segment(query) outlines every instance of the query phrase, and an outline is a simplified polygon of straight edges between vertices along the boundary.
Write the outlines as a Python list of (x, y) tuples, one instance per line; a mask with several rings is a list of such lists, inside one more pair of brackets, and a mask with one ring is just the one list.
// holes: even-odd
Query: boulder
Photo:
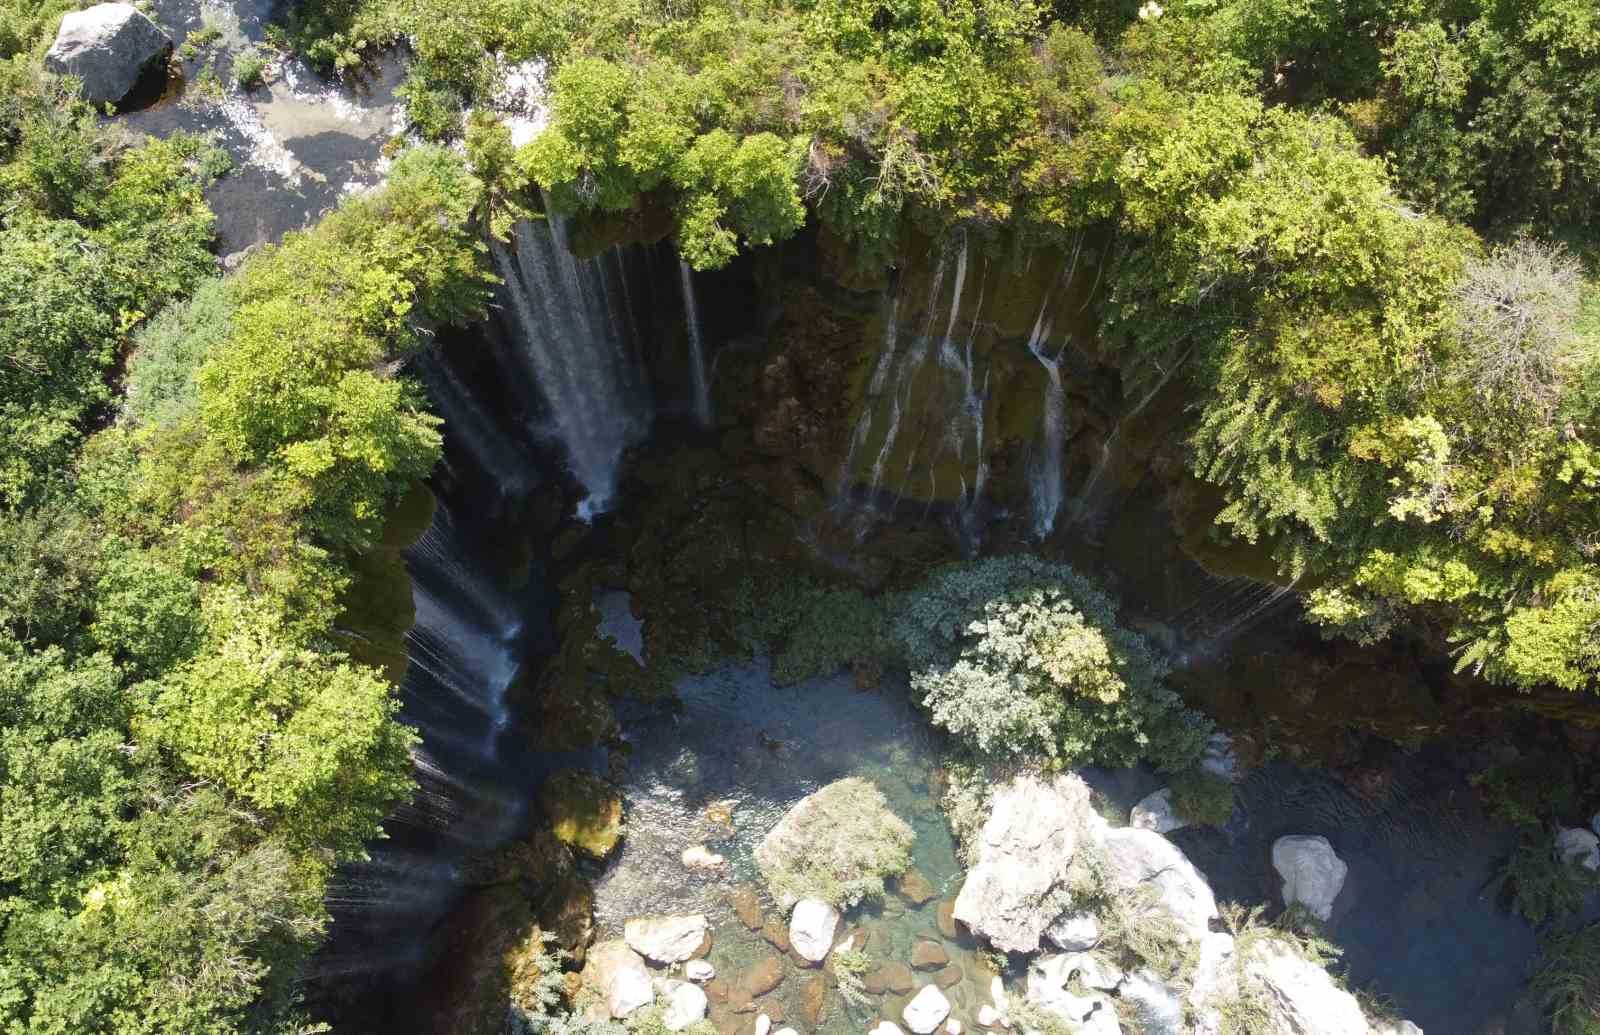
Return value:
[(126, 96), (146, 70), (166, 56), (172, 49), (172, 39), (149, 18), (129, 3), (102, 3), (80, 11), (69, 12), (63, 18), (56, 38), (45, 58), (45, 65), (52, 72), (77, 76), (82, 81), (81, 97), (92, 104), (116, 103)]
[(680, 856), (680, 860), (685, 867), (698, 870), (713, 870), (720, 869), (726, 865), (726, 860), (724, 856), (711, 852), (705, 845), (694, 845), (683, 850)]
[(946, 1035), (960, 1035), (963, 1029), (963, 1025), (958, 1019), (951, 1017), (946, 1020), (945, 1025), (945, 1029)]
[(708, 961), (701, 959), (690, 959), (685, 966), (685, 975), (689, 980), (700, 983), (705, 983), (714, 979), (716, 975), (715, 967)]
[(1559, 831), (1555, 838), (1554, 844), (1555, 852), (1560, 859), (1583, 867), (1592, 872), (1600, 871), (1600, 838), (1590, 831), (1580, 828), (1567, 828)]
[(940, 902), (935, 910), (936, 925), (941, 935), (948, 940), (955, 941), (960, 933), (954, 915), (955, 901), (946, 899)]
[(1142, 885), (1153, 889), (1161, 906), (1190, 938), (1197, 940), (1208, 933), (1210, 921), (1218, 916), (1215, 898), (1206, 880), (1179, 849), (1161, 835), (1149, 830), (1122, 828), (1106, 831), (1103, 846), (1115, 880), (1130, 888)]
[(890, 993), (899, 995), (908, 994), (915, 985), (915, 976), (909, 967), (898, 961), (887, 961), (863, 977), (863, 986), (866, 991), (875, 995)]
[(728, 893), (728, 901), (739, 920), (747, 929), (754, 931), (759, 930), (763, 927), (764, 919), (759, 897), (753, 888), (745, 886), (738, 886)]
[(1011, 952), (1036, 952), (1043, 931), (1060, 911), (1054, 894), (1062, 882), (1092, 814), (1089, 787), (1076, 775), (1060, 774), (1050, 778), (1024, 773), (995, 790), (989, 815), (975, 840), (976, 864), (971, 868), (956, 899), (953, 916), (1001, 950)]
[(782, 953), (788, 953), (791, 948), (790, 938), (787, 926), (779, 918), (769, 917), (764, 920), (761, 930), (762, 937), (775, 948)]
[(881, 894), (885, 878), (906, 871), (915, 834), (909, 825), (891, 811), (880, 789), (862, 778), (846, 778), (825, 786), (794, 805), (765, 837), (755, 851), (755, 860), (775, 900), (785, 912), (804, 897), (816, 897), (824, 888), (835, 906), (849, 907), (868, 895)]
[(929, 1035), (941, 1026), (950, 1014), (950, 1002), (936, 985), (930, 984), (923, 987), (902, 1010), (902, 1019), (909, 1030), (916, 1035)]
[(1164, 787), (1141, 799), (1133, 808), (1130, 815), (1130, 825), (1136, 828), (1152, 830), (1162, 835), (1190, 825), (1174, 812), (1172, 802), (1172, 788)]
[(949, 964), (949, 955), (940, 943), (931, 939), (919, 939), (913, 946), (911, 956), (911, 966), (918, 970), (939, 970)]
[(1278, 838), (1272, 848), (1272, 860), (1275, 869), (1283, 879), (1282, 895), (1286, 906), (1301, 905), (1321, 922), (1329, 920), (1335, 899), (1342, 889), (1349, 867), (1338, 857), (1327, 838), (1317, 835), (1290, 835)]
[(1245, 975), (1259, 985), (1270, 1021), (1269, 1032), (1293, 1032), (1297, 1035), (1369, 1035), (1369, 1025), (1355, 997), (1340, 987), (1323, 968), (1305, 959), (1282, 942), (1267, 940), (1254, 948), (1245, 964)]
[(976, 1020), (979, 1025), (988, 1028), (997, 1027), (1001, 1022), (1001, 1016), (998, 1010), (991, 1004), (984, 1004), (979, 1007)]
[(612, 784), (586, 771), (568, 769), (553, 774), (540, 789), (540, 802), (556, 836), (569, 845), (598, 860), (604, 860), (615, 848), (622, 836), (623, 806), (621, 795)]
[(936, 890), (928, 878), (917, 869), (913, 868), (907, 870), (897, 881), (897, 893), (911, 905), (921, 907), (935, 896)]
[[(1231, 934), (1217, 932), (1206, 935), (1201, 941), (1199, 953), (1188, 994), (1191, 1011), (1195, 1018), (1194, 1035), (1219, 1035), (1223, 1027), (1222, 1009), (1224, 1005), (1234, 999), (1238, 993), (1237, 977), (1232, 963), (1235, 951), (1235, 940)], [(1181, 1029), (1173, 1028), (1173, 1035), (1177, 1035)], [(1158, 1035), (1162, 1029), (1154, 1028)], [(1126, 987), (1123, 994), (1128, 995)]]
[(611, 1017), (621, 1020), (654, 1000), (654, 988), (643, 958), (621, 940), (610, 940), (593, 946), (588, 953), (583, 975), (586, 982), (601, 992)]
[(690, 982), (677, 981), (669, 982), (664, 990), (666, 1001), (661, 1017), (664, 1027), (669, 1031), (681, 1031), (705, 1018), (708, 1005), (707, 997), (700, 987)]
[(771, 957), (766, 957), (752, 966), (744, 975), (740, 983), (742, 991), (752, 998), (764, 995), (779, 985), (785, 976), (781, 962)]
[(935, 984), (947, 989), (958, 984), (964, 979), (965, 975), (961, 967), (956, 964), (951, 964), (934, 975)]
[(1044, 933), (1045, 939), (1057, 948), (1070, 952), (1084, 951), (1093, 948), (1099, 943), (1102, 934), (1099, 919), (1092, 912), (1083, 911), (1064, 914), (1048, 927)]
[(624, 937), (629, 947), (652, 961), (663, 964), (671, 964), (685, 961), (697, 955), (699, 949), (709, 930), (706, 916), (697, 914), (684, 916), (653, 915), (628, 920), (624, 926)]
[(904, 1035), (903, 1030), (898, 1025), (886, 1020), (880, 1020), (878, 1024), (869, 1031), (869, 1035)]
[(772, 1028), (772, 1019), (768, 1014), (763, 1012), (757, 1018), (755, 1024), (755, 1035), (769, 1035)]
[(796, 904), (790, 923), (789, 938), (795, 952), (808, 961), (818, 963), (826, 958), (833, 944), (834, 936), (841, 918), (837, 909), (827, 902), (820, 899), (807, 898)]

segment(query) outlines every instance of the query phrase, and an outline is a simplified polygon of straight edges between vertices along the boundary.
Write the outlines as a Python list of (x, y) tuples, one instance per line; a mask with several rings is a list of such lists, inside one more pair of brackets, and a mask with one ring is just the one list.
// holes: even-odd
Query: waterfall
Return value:
[(1063, 498), (1062, 471), (1065, 428), (1065, 399), (1060, 370), (1060, 356), (1049, 356), (1045, 347), (1052, 325), (1045, 317), (1049, 304), (1048, 297), (1040, 308), (1027, 345), (1028, 350), (1046, 371), (1047, 377), (1042, 414), (1041, 449), (1031, 472), (1030, 484), (1034, 535), (1042, 541), (1053, 529)]
[(860, 451), (870, 436), (874, 408), (881, 397), (895, 358), (898, 327), (899, 295), (890, 296), (882, 345), (867, 387), (866, 397), (852, 434), (847, 454), (839, 473), (835, 492), (839, 501), (844, 499)]
[(690, 370), (694, 395), (693, 401), (695, 418), (702, 427), (710, 427), (713, 420), (712, 404), (706, 370), (702, 332), (691, 267), (680, 256), (679, 267), (686, 318), (690, 355)]
[[(647, 385), (643, 381), (626, 308), (625, 269), (613, 273), (601, 259), (580, 260), (568, 249), (564, 222), (553, 216), (542, 222), (520, 221), (513, 231), (514, 250), (491, 240), (491, 253), (504, 283), (505, 310), (550, 416), (551, 430), (563, 446), (573, 475), (589, 494), (577, 510), (584, 520), (607, 510), (614, 501), (621, 454), (646, 433), (652, 415)], [(612, 277), (621, 277), (622, 285), (613, 287)]]

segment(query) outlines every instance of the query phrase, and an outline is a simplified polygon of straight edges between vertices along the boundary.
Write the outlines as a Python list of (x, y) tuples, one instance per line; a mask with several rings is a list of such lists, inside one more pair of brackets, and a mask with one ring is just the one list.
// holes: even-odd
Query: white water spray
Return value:
[(710, 427), (713, 421), (713, 412), (704, 354), (704, 345), (692, 270), (687, 262), (680, 257), (679, 266), (689, 341), (691, 376), (694, 395), (693, 401), (695, 418), (702, 427)]

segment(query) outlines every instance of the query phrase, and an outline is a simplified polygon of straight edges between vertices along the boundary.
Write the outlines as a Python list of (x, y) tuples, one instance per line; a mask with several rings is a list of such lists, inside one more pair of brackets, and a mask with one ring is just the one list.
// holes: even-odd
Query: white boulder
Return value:
[(869, 1035), (904, 1035), (903, 1030), (899, 1026), (888, 1020), (880, 1020), (878, 1024), (869, 1031)]
[(951, 1017), (946, 1020), (944, 1028), (946, 1035), (961, 1035), (963, 1028), (962, 1022), (953, 1017)]
[(979, 1007), (977, 1015), (977, 1023), (983, 1027), (992, 1028), (999, 1025), (1001, 1016), (999, 1011), (991, 1004), (984, 1004)]
[(902, 1019), (913, 1035), (929, 1035), (941, 1026), (950, 1013), (950, 1003), (937, 985), (929, 984), (924, 986), (902, 1010)]
[(666, 1002), (661, 1015), (664, 1027), (669, 1031), (681, 1031), (705, 1018), (708, 1006), (707, 996), (699, 986), (689, 982), (678, 981), (670, 983), (666, 990)]
[(1210, 921), (1218, 916), (1214, 895), (1205, 879), (1181, 851), (1163, 836), (1150, 830), (1122, 828), (1106, 831), (1103, 846), (1115, 879), (1128, 887), (1144, 885), (1153, 889), (1164, 910), (1191, 939), (1198, 940), (1208, 932)]
[(1050, 777), (1024, 773), (996, 789), (989, 814), (976, 839), (976, 862), (965, 879), (954, 906), (953, 916), (1003, 952), (1032, 952), (1038, 949), (1041, 935), (1059, 913), (1054, 894), (1063, 881), (1085, 829), (1099, 817), (1093, 814), (1088, 786), (1076, 775), (1062, 774)]
[(1370, 1027), (1355, 997), (1340, 987), (1324, 968), (1304, 958), (1282, 942), (1268, 941), (1254, 948), (1245, 964), (1246, 975), (1259, 984), (1271, 1022), (1268, 1030), (1274, 1032), (1292, 1032), (1296, 1035), (1370, 1035)]
[(1600, 837), (1591, 831), (1580, 828), (1567, 828), (1559, 831), (1555, 837), (1554, 846), (1557, 856), (1564, 861), (1576, 864), (1592, 872), (1600, 872)]
[(705, 939), (708, 928), (707, 917), (698, 914), (678, 916), (655, 915), (629, 919), (624, 926), (624, 938), (629, 947), (652, 961), (663, 964), (677, 963), (691, 958)]
[(757, 1017), (755, 1025), (755, 1035), (769, 1035), (772, 1028), (772, 1019), (767, 1013), (763, 1012)]
[(705, 845), (694, 845), (683, 850), (680, 856), (681, 863), (687, 868), (701, 870), (715, 870), (724, 867), (726, 863), (725, 857), (720, 854), (711, 852)]
[(1172, 803), (1172, 788), (1164, 787), (1141, 799), (1133, 808), (1130, 815), (1130, 825), (1136, 828), (1151, 830), (1162, 835), (1188, 826), (1188, 822), (1177, 815), (1174, 811)]
[(795, 951), (805, 959), (814, 962), (820, 962), (826, 958), (832, 946), (837, 927), (841, 918), (837, 909), (827, 902), (819, 899), (808, 898), (798, 901), (791, 917), (789, 935), (791, 944)]
[(584, 980), (601, 992), (611, 1018), (622, 1019), (655, 1000), (655, 989), (642, 957), (621, 940), (612, 940), (595, 945), (587, 952), (584, 973)]
[(699, 983), (703, 983), (713, 980), (716, 975), (715, 967), (708, 961), (701, 959), (690, 959), (685, 965), (685, 975), (689, 980)]
[(1319, 835), (1290, 835), (1279, 838), (1273, 845), (1272, 858), (1274, 867), (1283, 879), (1282, 895), (1286, 906), (1301, 905), (1319, 920), (1326, 921), (1330, 918), (1334, 902), (1343, 887), (1349, 868), (1335, 852), (1327, 838)]
[(82, 98), (94, 104), (114, 103), (126, 96), (146, 69), (171, 51), (172, 39), (146, 15), (128, 3), (103, 3), (64, 15), (55, 40), (45, 57), (45, 65), (50, 71), (80, 77)]
[(1045, 939), (1058, 948), (1070, 952), (1084, 951), (1093, 948), (1099, 943), (1102, 933), (1100, 922), (1093, 913), (1086, 911), (1066, 913), (1049, 926), (1044, 933)]

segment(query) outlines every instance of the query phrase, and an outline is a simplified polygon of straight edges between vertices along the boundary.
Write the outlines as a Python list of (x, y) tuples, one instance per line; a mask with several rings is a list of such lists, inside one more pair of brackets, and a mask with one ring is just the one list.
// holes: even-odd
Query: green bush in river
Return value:
[(1594, 924), (1577, 931), (1552, 934), (1543, 941), (1540, 960), (1528, 987), (1529, 994), (1543, 1009), (1550, 1020), (1555, 1035), (1600, 1035), (1600, 924)]
[(1166, 667), (1142, 637), (1117, 625), (1114, 603), (1073, 569), (1024, 554), (948, 566), (893, 602), (889, 634), (908, 665), (912, 690), (931, 711), (933, 720), (981, 757), (1000, 758), (1037, 755), (1060, 767), (1092, 763), (1123, 767), (1145, 759), (1165, 770), (1181, 770), (1195, 762), (1212, 728), (1207, 720), (1186, 708), (1162, 680)]
[(902, 873), (910, 864), (915, 834), (909, 825), (891, 811), (881, 791), (869, 780), (853, 777), (831, 783), (796, 804), (762, 842), (755, 854), (756, 862), (775, 900), (786, 905), (804, 898), (819, 898), (841, 909), (882, 896), (885, 878)]
[(1172, 808), (1178, 816), (1196, 824), (1220, 826), (1226, 823), (1232, 815), (1235, 802), (1234, 784), (1226, 778), (1198, 768), (1192, 768), (1172, 775), (1170, 782)]

